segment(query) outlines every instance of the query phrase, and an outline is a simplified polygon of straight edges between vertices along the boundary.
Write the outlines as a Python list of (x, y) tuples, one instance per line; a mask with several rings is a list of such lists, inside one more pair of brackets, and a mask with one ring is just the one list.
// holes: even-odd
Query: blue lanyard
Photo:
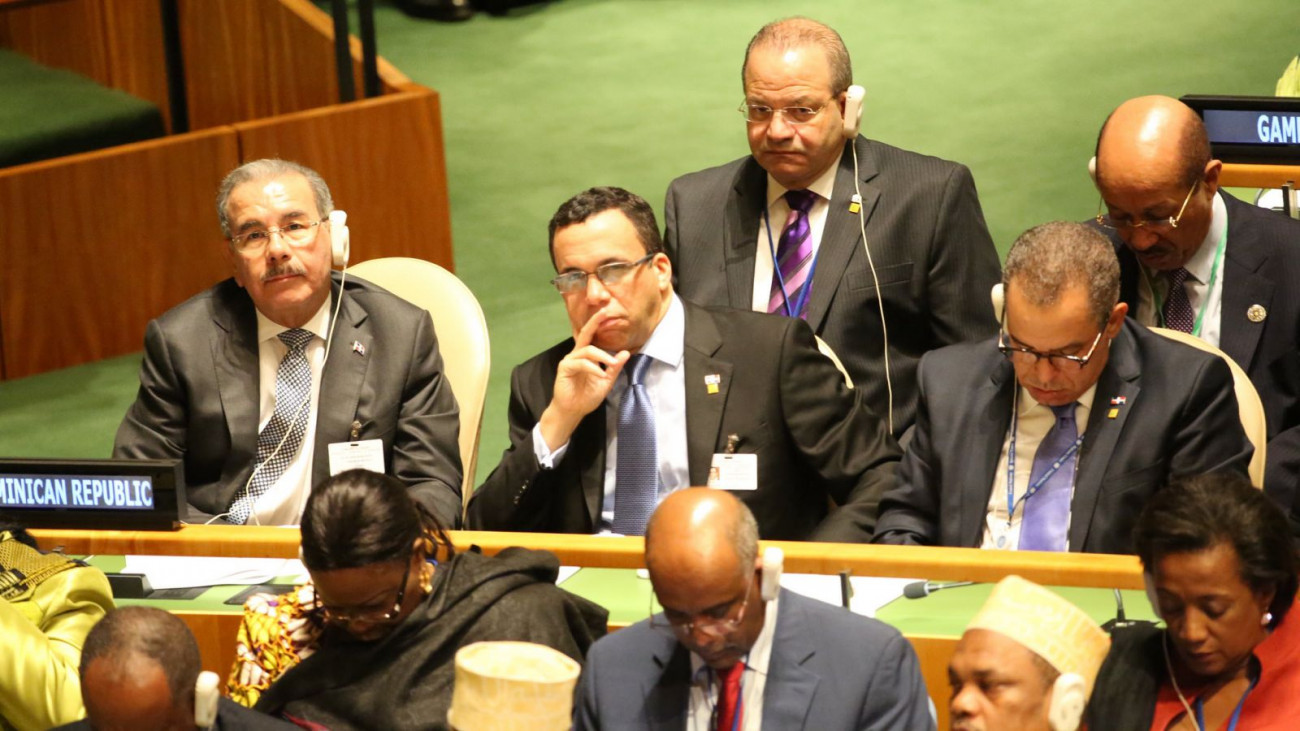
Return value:
[(1029, 485), (1025, 494), (1017, 501), (1014, 497), (1016, 440), (1016, 434), (1018, 426), (1018, 411), (1019, 387), (1017, 386), (1013, 396), (1013, 409), (1010, 430), (1007, 463), (1008, 467), (1006, 485), (1008, 511), (1007, 522), (1010, 527), (1016, 506), (1031, 498), (1063, 464), (1080, 449), (1085, 435), (1081, 434), (1060, 456), (1053, 460), (1051, 467), (1036, 481)]
[[(1228, 726), (1228, 731), (1236, 731), (1245, 700), (1258, 682), (1258, 677), (1252, 680), (1247, 689), (1243, 694), (1230, 718)], [(1194, 704), (1197, 726), (1204, 731), (1207, 731), (1204, 718), (1203, 698), (1198, 697)]]
[[(1192, 335), (1200, 337), (1204, 319), (1214, 287), (1218, 270), (1223, 258), (1226, 246), (1227, 230), (1226, 212), (1223, 232), (1217, 245), (1204, 300), (1194, 321)], [(1139, 266), (1143, 276), (1152, 295), (1152, 302), (1157, 325), (1161, 327), (1167, 327), (1164, 320), (1163, 304), (1155, 289), (1150, 275), (1145, 266)]]
[[(784, 307), (788, 316), (799, 318), (810, 295), (820, 251), (819, 245), (814, 247), (809, 273), (802, 291), (797, 299), (796, 307), (792, 310), (777, 254), (770, 225), (770, 219), (767, 206), (763, 211), (764, 221), (772, 259), (774, 273), (777, 278), (782, 294)], [(810, 232), (811, 237), (811, 221), (809, 221)]]

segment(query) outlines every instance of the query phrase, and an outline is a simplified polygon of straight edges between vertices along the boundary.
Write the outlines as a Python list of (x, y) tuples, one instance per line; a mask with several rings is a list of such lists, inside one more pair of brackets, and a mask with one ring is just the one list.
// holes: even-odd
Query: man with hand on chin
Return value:
[(1002, 331), (995, 339), (943, 348), (921, 359), (917, 427), (900, 467), (898, 483), (882, 500), (876, 542), (1020, 550), (1130, 553), (1133, 522), (1148, 498), (1175, 477), (1225, 469), (1245, 474), (1253, 450), (1242, 429), (1230, 371), (1223, 359), (1160, 336), (1127, 318), (1128, 307), (1119, 301), (1120, 266), (1107, 239), (1085, 224), (1058, 222), (1032, 227), (1015, 241), (1004, 266)]
[(233, 276), (149, 322), (139, 393), (116, 433), (114, 458), (183, 459), (187, 500), (200, 511), (239, 524), (297, 524), (311, 487), (330, 475), (333, 444), (350, 444), (349, 453), (366, 455), (366, 467), (400, 478), (445, 525), (458, 526), (461, 513), (458, 405), (442, 373), (442, 362), (429, 313), (365, 281), (331, 274), (334, 244), (347, 233), (330, 222), (333, 200), (321, 175), (301, 165), (273, 158), (248, 162), (228, 174), (218, 191), (217, 208)]
[(619, 188), (592, 188), (563, 203), (549, 224), (551, 256), (558, 275), (552, 281), (564, 300), (573, 336), (514, 369), (509, 413), (511, 446), (468, 506), (468, 524), (475, 529), (641, 535), (656, 504), (668, 493), (693, 484), (729, 489), (755, 512), (762, 537), (771, 539), (861, 541), (871, 538), (879, 497), (892, 481), (898, 450), (881, 421), (844, 382), (832, 362), (818, 351), (811, 331), (803, 321), (749, 312), (704, 309), (679, 299), (672, 290), (672, 266), (664, 252), (653, 210), (642, 198)]

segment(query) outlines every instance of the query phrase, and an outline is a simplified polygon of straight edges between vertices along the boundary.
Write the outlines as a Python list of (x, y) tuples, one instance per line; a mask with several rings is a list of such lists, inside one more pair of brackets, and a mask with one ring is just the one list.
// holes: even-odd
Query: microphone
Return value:
[(1142, 626), (1156, 626), (1156, 623), (1145, 620), (1133, 620), (1127, 619), (1123, 603), (1122, 595), (1119, 589), (1114, 589), (1114, 595), (1117, 607), (1116, 616), (1112, 619), (1101, 625), (1101, 628), (1109, 634), (1114, 634), (1116, 630)]
[(925, 597), (936, 591), (944, 589), (973, 585), (976, 582), (970, 581), (965, 581), (941, 583), (926, 581), (922, 581), (909, 584), (904, 587), (903, 596), (909, 599), (917, 599)]

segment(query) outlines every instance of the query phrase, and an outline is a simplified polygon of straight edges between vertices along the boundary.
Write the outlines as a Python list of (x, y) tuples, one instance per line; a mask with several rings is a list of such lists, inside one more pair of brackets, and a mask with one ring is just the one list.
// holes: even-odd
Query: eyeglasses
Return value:
[(406, 586), (409, 578), (411, 561), (408, 556), (402, 579), (396, 594), (396, 598), (391, 610), (373, 609), (350, 610), (334, 609), (320, 603), (319, 608), (325, 621), (336, 624), (350, 624), (355, 623), (382, 624), (395, 622), (399, 617), (404, 599)]
[(652, 253), (632, 262), (614, 262), (597, 267), (595, 271), (591, 273), (579, 271), (569, 272), (557, 276), (551, 280), (551, 284), (562, 294), (570, 294), (580, 292), (586, 289), (588, 282), (588, 277), (594, 275), (604, 286), (609, 287), (617, 285), (625, 279), (633, 270), (651, 260), (656, 254)]
[(1152, 231), (1164, 231), (1176, 229), (1190, 201), (1191, 197), (1199, 185), (1199, 179), (1189, 191), (1176, 216), (1165, 218), (1146, 219), (1135, 221), (1117, 220), (1107, 213), (1103, 213), (1101, 208), (1105, 207), (1105, 200), (1099, 202), (1098, 213), (1095, 218), (1097, 223), (1107, 228), (1118, 230), (1123, 229), (1136, 229), (1145, 228)]
[[(737, 629), (744, 619), (754, 579), (752, 573), (742, 599), (733, 601), (724, 608), (709, 611), (697, 617), (663, 607), (662, 620), (652, 612), (651, 626), (662, 629), (665, 623), (674, 633), (690, 637), (696, 630), (715, 638), (720, 638)], [(739, 601), (739, 610), (734, 618), (729, 616)]]
[(827, 103), (815, 108), (802, 106), (794, 106), (779, 108), (775, 108), (765, 105), (742, 103), (738, 110), (745, 118), (748, 123), (769, 123), (779, 113), (789, 125), (800, 125), (812, 122), (830, 102)]
[(305, 246), (314, 240), (317, 230), (322, 220), (313, 221), (297, 221), (291, 222), (281, 227), (259, 228), (250, 229), (231, 236), (230, 240), (235, 248), (242, 253), (251, 254), (259, 254), (269, 243), (272, 236), (277, 233), (283, 236), (290, 245), (299, 246)]
[(1093, 356), (1103, 332), (1099, 331), (1087, 353), (1083, 356), (1060, 354), (1046, 354), (1029, 348), (1013, 346), (1007, 343), (1007, 334), (1004, 329), (999, 331), (998, 349), (1006, 358), (1014, 363), (1025, 365), (1036, 365), (1040, 359), (1046, 359), (1053, 368), (1062, 369), (1073, 363), (1079, 370), (1086, 366)]

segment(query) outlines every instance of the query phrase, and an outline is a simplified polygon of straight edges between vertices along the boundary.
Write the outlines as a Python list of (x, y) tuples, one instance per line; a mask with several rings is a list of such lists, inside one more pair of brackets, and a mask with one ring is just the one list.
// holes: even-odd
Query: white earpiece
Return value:
[(1004, 285), (1000, 282), (993, 285), (990, 295), (995, 315), (1000, 317), (1003, 311), (1005, 299)]
[(347, 218), (347, 212), (340, 210), (334, 210), (329, 215), (330, 232), (332, 248), (333, 265), (338, 268), (347, 268), (350, 252), (350, 231), (346, 224)]
[(1048, 720), (1053, 731), (1077, 731), (1087, 702), (1087, 684), (1083, 677), (1075, 673), (1064, 673), (1059, 675), (1054, 684), (1048, 712)]
[(761, 597), (764, 601), (771, 601), (777, 597), (780, 589), (780, 578), (783, 571), (783, 565), (784, 555), (782, 549), (775, 547), (766, 547), (763, 552), (761, 566), (762, 570)]
[(859, 133), (863, 108), (863, 101), (865, 94), (865, 88), (859, 85), (851, 85), (846, 91), (844, 114), (844, 136), (846, 140), (852, 141)]
[(201, 729), (206, 729), (215, 725), (220, 695), (219, 687), (220, 679), (216, 673), (209, 671), (202, 671), (196, 680), (195, 689), (194, 720), (196, 726)]
[(1096, 155), (1090, 158), (1088, 165), (1088, 172), (1091, 180), (1096, 184), (1097, 180), (1097, 160)]

